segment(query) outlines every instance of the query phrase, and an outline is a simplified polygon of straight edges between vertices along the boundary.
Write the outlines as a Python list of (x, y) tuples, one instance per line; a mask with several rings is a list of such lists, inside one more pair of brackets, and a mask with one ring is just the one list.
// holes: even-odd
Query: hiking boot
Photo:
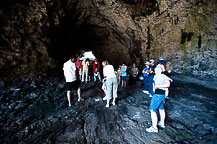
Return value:
[(152, 125), (150, 128), (146, 128), (146, 131), (150, 133), (158, 133), (158, 128), (154, 128)]
[(145, 90), (144, 90), (141, 92), (148, 94), (149, 94), (149, 92)]
[(164, 128), (165, 128), (165, 125), (159, 121), (158, 124), (159, 127)]

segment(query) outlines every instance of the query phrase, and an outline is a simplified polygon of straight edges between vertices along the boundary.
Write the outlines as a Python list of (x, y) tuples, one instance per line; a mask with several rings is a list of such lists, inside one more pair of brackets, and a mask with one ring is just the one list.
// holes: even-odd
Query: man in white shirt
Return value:
[(66, 79), (66, 83), (67, 97), (69, 104), (70, 107), (71, 105), (71, 100), (70, 96), (71, 94), (71, 90), (73, 89), (77, 90), (78, 97), (78, 101), (80, 101), (81, 100), (80, 95), (81, 91), (80, 93), (80, 82), (81, 81), (77, 80), (76, 75), (76, 67), (74, 61), (74, 57), (70, 57), (70, 59), (66, 62), (65, 62), (63, 67), (65, 79)]

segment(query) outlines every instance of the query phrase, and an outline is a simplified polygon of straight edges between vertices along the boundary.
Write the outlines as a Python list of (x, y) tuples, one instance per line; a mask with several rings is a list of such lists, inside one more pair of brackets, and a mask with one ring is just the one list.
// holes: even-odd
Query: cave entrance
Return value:
[(88, 59), (92, 61), (95, 61), (93, 60), (97, 59), (92, 52), (93, 51), (89, 51), (85, 52), (81, 55), (79, 56), (79, 60), (83, 60), (81, 61)]
[(70, 21), (66, 19), (66, 20), (61, 21), (60, 27), (56, 28), (55, 31), (50, 32), (49, 36), (51, 40), (49, 45), (48, 46), (48, 50), (50, 57), (52, 57), (56, 62), (57, 66), (59, 70), (62, 70), (62, 67), (63, 63), (67, 61), (71, 55), (73, 55), (77, 58), (82, 56), (83, 55), (89, 54), (90, 55), (86, 57), (91, 57), (91, 60), (96, 57), (99, 61), (101, 61), (105, 59), (105, 54), (104, 50), (106, 41), (108, 44), (108, 39), (106, 39), (107, 35), (107, 29), (86, 23), (78, 24), (74, 24), (77, 22)]

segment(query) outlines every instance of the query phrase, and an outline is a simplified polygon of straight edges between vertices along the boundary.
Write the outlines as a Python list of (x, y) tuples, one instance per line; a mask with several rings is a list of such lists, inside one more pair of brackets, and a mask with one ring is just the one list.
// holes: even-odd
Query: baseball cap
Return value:
[(152, 59), (148, 62), (154, 62), (154, 60)]
[(150, 63), (148, 61), (144, 64), (146, 65), (150, 65)]
[(157, 59), (159, 60), (166, 60), (165, 57), (161, 57), (159, 58)]

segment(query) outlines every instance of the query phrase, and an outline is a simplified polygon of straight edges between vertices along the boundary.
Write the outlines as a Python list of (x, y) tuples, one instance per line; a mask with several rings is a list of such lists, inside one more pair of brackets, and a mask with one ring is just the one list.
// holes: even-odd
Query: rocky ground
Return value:
[(64, 82), (62, 78), (46, 78), (41, 76), (34, 79), (30, 78), (19, 78), (3, 80), (0, 81), (0, 100), (1, 104), (0, 119), (0, 143), (83, 143), (121, 143), (140, 144), (144, 143), (148, 144), (191, 143), (207, 144), (208, 143), (212, 144), (217, 143), (217, 89), (213, 88), (209, 88), (187, 81), (183, 81), (175, 80), (172, 85), (170, 91), (170, 97), (166, 102), (165, 106), (167, 114), (166, 125), (166, 129), (160, 129), (158, 134), (149, 133), (145, 132), (145, 128), (149, 127), (151, 124), (150, 112), (148, 111), (149, 105), (151, 99), (146, 94), (142, 93), (142, 82), (139, 81), (125, 89), (119, 88), (118, 95), (117, 105), (106, 109), (105, 104), (102, 100), (104, 96), (100, 83), (91, 82), (87, 84), (82, 84), (82, 93), (83, 101), (77, 102), (76, 96), (74, 96), (74, 103), (72, 107), (68, 107)]

